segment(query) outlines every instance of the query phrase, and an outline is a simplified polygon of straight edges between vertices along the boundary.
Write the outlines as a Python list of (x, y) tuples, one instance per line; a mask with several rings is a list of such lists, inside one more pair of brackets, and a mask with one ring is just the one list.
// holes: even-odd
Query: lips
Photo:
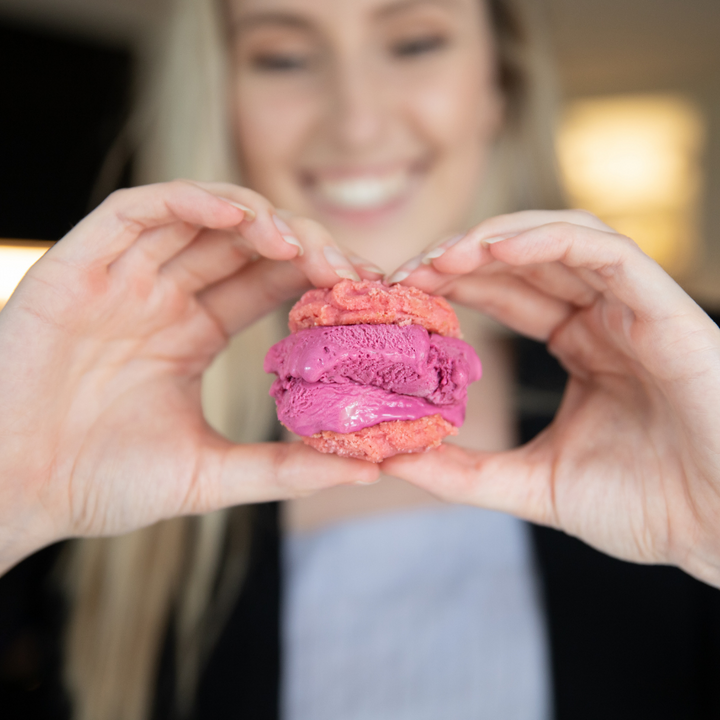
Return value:
[(320, 172), (307, 173), (304, 183), (316, 201), (325, 208), (340, 211), (359, 212), (380, 210), (396, 204), (408, 196), (418, 179), (418, 171), (405, 164), (404, 167), (386, 171), (370, 171), (328, 170)]
[(355, 210), (374, 209), (387, 205), (400, 197), (409, 189), (410, 181), (407, 172), (398, 172), (382, 177), (361, 177), (338, 180), (325, 180), (318, 182), (315, 186), (315, 193), (327, 203), (345, 209)]

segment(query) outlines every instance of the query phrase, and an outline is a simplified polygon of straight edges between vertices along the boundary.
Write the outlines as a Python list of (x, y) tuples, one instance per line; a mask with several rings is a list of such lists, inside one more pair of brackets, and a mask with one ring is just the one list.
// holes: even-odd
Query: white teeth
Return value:
[(366, 177), (338, 180), (322, 180), (317, 182), (316, 191), (328, 201), (337, 206), (350, 209), (369, 209), (383, 206), (403, 193), (408, 185), (409, 179), (407, 172), (403, 171), (382, 177)]

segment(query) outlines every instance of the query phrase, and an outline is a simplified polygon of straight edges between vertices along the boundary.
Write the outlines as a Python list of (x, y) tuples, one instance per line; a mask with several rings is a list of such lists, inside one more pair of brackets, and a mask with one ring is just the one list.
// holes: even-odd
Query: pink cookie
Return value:
[(301, 329), (319, 326), (370, 324), (421, 325), (429, 331), (448, 337), (460, 338), (461, 334), (458, 319), (450, 304), (443, 298), (429, 295), (416, 288), (397, 285), (388, 286), (379, 281), (360, 281), (342, 280), (331, 289), (316, 289), (306, 292), (289, 312), (289, 329), (294, 333)]
[(362, 459), (377, 463), (396, 454), (421, 452), (438, 447), (445, 437), (458, 434), (458, 429), (437, 414), (413, 420), (402, 420), (385, 422), (350, 433), (345, 434), (329, 431), (324, 431), (308, 437), (302, 437), (303, 442), (321, 452)]

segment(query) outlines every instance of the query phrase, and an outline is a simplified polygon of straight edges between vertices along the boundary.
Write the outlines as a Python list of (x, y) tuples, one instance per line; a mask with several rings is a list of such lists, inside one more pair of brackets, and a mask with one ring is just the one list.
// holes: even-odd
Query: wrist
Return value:
[(40, 499), (35, 491), (39, 486), (26, 466), (23, 472), (9, 466), (7, 459), (0, 471), (0, 576), (33, 553), (63, 537), (62, 533), (57, 532), (57, 521), (51, 517), (46, 506)]

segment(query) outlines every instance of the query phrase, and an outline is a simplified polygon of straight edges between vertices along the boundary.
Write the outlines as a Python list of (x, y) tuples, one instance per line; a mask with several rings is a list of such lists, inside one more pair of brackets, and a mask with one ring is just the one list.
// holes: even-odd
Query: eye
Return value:
[(394, 43), (391, 50), (393, 55), (399, 58), (411, 58), (443, 49), (449, 44), (445, 37), (438, 35), (428, 35), (410, 38)]
[(255, 69), (264, 71), (277, 72), (284, 72), (302, 70), (307, 68), (310, 62), (309, 58), (300, 54), (290, 53), (261, 53), (252, 58), (252, 64)]

